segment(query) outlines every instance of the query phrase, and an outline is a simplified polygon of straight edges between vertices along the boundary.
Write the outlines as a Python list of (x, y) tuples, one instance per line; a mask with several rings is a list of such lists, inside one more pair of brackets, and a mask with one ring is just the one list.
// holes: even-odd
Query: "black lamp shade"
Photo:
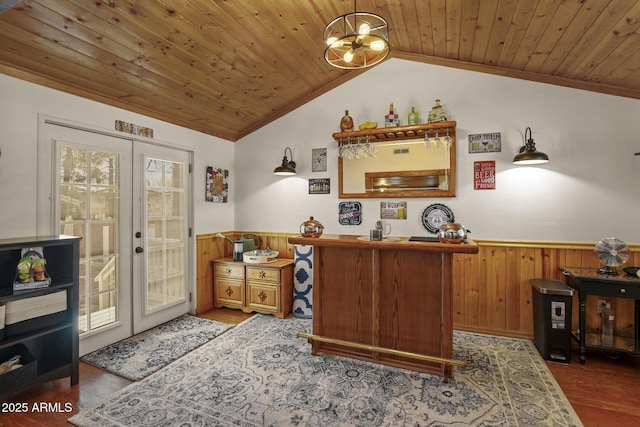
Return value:
[(285, 148), (285, 153), (282, 160), (282, 164), (274, 169), (274, 175), (286, 176), (295, 175), (296, 173), (296, 164), (293, 160), (289, 161), (286, 154), (288, 149), (293, 158), (291, 149), (288, 147)]
[[(531, 130), (528, 126), (525, 131), (525, 136), (526, 144), (520, 148), (519, 153), (514, 157), (513, 162), (515, 164), (524, 165), (528, 165), (546, 163), (549, 161), (549, 157), (545, 153), (537, 151), (535, 145), (533, 138), (531, 136)], [(529, 136), (527, 139), (527, 135)]]

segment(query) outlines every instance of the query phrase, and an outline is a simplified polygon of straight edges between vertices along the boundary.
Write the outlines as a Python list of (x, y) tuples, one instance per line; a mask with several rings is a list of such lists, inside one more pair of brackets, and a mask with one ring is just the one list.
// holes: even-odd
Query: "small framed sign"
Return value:
[(327, 171), (327, 148), (317, 148), (312, 150), (312, 172), (320, 172)]
[(474, 161), (474, 190), (495, 190), (495, 163), (494, 159), (489, 161)]
[(209, 202), (226, 203), (228, 199), (228, 185), (229, 171), (224, 169), (207, 166), (205, 176), (205, 201)]
[(407, 202), (380, 202), (380, 219), (407, 219)]
[(468, 136), (469, 142), (469, 153), (476, 153), (497, 152), (501, 152), (501, 133), (497, 132), (496, 133), (476, 134), (471, 134)]
[(330, 194), (330, 178), (319, 178), (317, 179), (309, 179), (309, 194)]
[(152, 128), (150, 128), (130, 123), (118, 120), (115, 120), (115, 130), (128, 133), (135, 135), (142, 136), (149, 138), (153, 138), (154, 132)]
[(360, 225), (362, 220), (362, 207), (360, 202), (354, 201), (352, 202), (343, 202), (339, 203), (339, 223), (342, 225)]

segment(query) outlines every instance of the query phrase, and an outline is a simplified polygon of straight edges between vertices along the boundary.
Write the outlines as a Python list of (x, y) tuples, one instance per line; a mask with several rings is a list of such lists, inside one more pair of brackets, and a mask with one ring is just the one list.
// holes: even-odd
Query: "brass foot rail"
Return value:
[(358, 343), (310, 334), (304, 333), (299, 333), (296, 335), (300, 338), (305, 338), (321, 342), (370, 351), (416, 359), (426, 361), (461, 367), (466, 367), (467, 363), (463, 361), (415, 353), (397, 350), (381, 347)]

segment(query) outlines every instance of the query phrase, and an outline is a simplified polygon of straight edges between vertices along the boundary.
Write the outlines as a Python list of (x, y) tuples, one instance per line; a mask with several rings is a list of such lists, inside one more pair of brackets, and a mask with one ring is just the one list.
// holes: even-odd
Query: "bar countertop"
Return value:
[(340, 247), (359, 247), (383, 250), (410, 250), (432, 252), (455, 253), (466, 253), (473, 254), (478, 253), (478, 245), (468, 237), (464, 243), (454, 244), (436, 242), (409, 241), (410, 238), (405, 236), (387, 236), (381, 241), (371, 241), (368, 236), (358, 235), (336, 234), (324, 234), (319, 237), (309, 237), (297, 236), (288, 238), (289, 243), (304, 245)]

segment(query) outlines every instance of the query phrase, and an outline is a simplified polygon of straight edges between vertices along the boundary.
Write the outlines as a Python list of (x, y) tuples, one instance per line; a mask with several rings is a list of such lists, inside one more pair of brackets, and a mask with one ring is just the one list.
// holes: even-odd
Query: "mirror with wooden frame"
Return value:
[(338, 174), (340, 198), (400, 198), (455, 197), (456, 141), (456, 121), (451, 121), (388, 128), (380, 128), (334, 133), (333, 137), (339, 145)]

